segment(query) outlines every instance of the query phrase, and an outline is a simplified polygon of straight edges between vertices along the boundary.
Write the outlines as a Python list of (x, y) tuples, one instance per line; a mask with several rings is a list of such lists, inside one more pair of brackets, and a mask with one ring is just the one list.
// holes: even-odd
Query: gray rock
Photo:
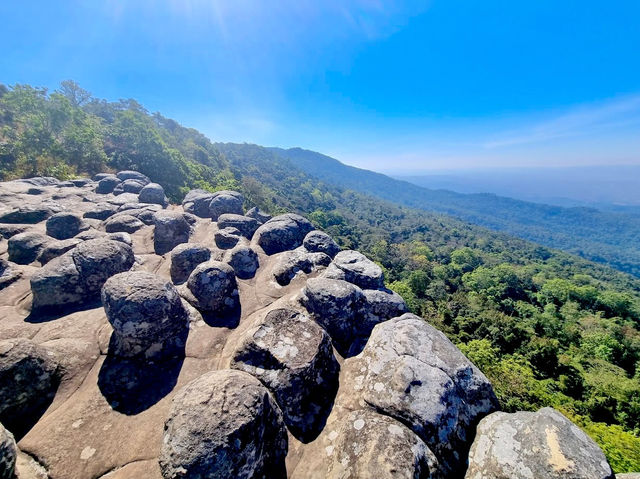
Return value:
[(13, 479), (18, 450), (15, 441), (14, 436), (0, 424), (0, 479)]
[(209, 218), (209, 205), (214, 194), (200, 189), (195, 189), (188, 192), (183, 201), (182, 204), (184, 211), (195, 215), (201, 218)]
[(497, 399), (487, 378), (440, 332), (415, 315), (406, 314), (376, 326), (360, 356), (354, 358), (348, 367), (363, 378), (356, 387), (356, 392), (363, 401), (379, 412), (401, 421), (416, 433), (437, 456), (444, 476), (455, 477), (464, 472), (465, 458), (477, 425), (481, 418), (497, 409)]
[(72, 238), (82, 231), (88, 229), (88, 225), (83, 222), (82, 217), (78, 214), (70, 212), (61, 212), (53, 215), (46, 220), (46, 234), (56, 239), (61, 240)]
[(225, 214), (229, 214), (244, 215), (243, 207), (244, 199), (240, 193), (233, 191), (219, 191), (214, 194), (209, 204), (209, 216), (213, 221), (217, 221), (220, 215)]
[(345, 281), (318, 277), (308, 279), (302, 293), (300, 301), (319, 324), (329, 333), (336, 348), (342, 356), (347, 356), (359, 335), (360, 327), (360, 319), (363, 313), (365, 298), (360, 288)]
[(532, 478), (565, 479), (613, 479), (614, 475), (601, 449), (580, 429), (559, 412), (551, 408), (544, 408), (536, 412), (519, 412), (511, 414), (498, 412), (485, 417), (478, 425), (476, 436), (469, 454), (469, 466), (465, 478), (470, 479), (499, 478), (526, 479)]
[(101, 296), (106, 315), (114, 330), (108, 354), (123, 357), (153, 359), (183, 354), (188, 330), (188, 313), (182, 303), (179, 293), (172, 283), (148, 272), (137, 271), (120, 273), (109, 278), (103, 286)]
[(154, 247), (155, 253), (161, 255), (170, 251), (179, 244), (188, 242), (191, 231), (191, 227), (182, 213), (175, 211), (162, 211), (155, 214)]
[(156, 183), (149, 183), (142, 188), (139, 193), (139, 198), (140, 202), (147, 203), (163, 205), (164, 207), (168, 202), (164, 190), (162, 186)]
[(87, 185), (93, 181), (89, 178), (75, 178), (77, 179), (72, 179), (71, 182), (77, 187), (83, 187)]
[(308, 317), (294, 310), (288, 309), (276, 309), (269, 312), (258, 326), (248, 331), (244, 341), (232, 357), (231, 367), (245, 371), (257, 377), (273, 394), (283, 413), (285, 422), (293, 435), (304, 442), (314, 439), (322, 429), (330, 412), (338, 386), (339, 365), (334, 355), (331, 341), (327, 333)]
[(109, 203), (120, 207), (121, 206), (130, 203), (139, 203), (138, 195), (133, 193), (123, 193), (119, 195), (108, 199), (107, 200)]
[(92, 177), (93, 181), (98, 182), (103, 179), (108, 177), (115, 176), (114, 174), (108, 173), (99, 173), (95, 175)]
[(3, 238), (8, 239), (16, 235), (27, 231), (32, 228), (32, 225), (12, 224), (0, 224), (0, 234)]
[(377, 289), (384, 288), (384, 278), (382, 270), (380, 267), (361, 253), (353, 250), (348, 250), (337, 253), (332, 263), (327, 269), (324, 274), (327, 278), (346, 280), (364, 289)]
[(109, 175), (99, 180), (95, 190), (96, 193), (103, 194), (108, 194), (113, 192), (117, 185), (121, 183), (120, 179), (113, 175)]
[(145, 185), (145, 183), (135, 179), (127, 179), (118, 184), (114, 189), (113, 192), (114, 195), (119, 195), (124, 193), (128, 193), (139, 194)]
[(259, 227), (254, 234), (253, 239), (253, 243), (261, 247), (266, 254), (270, 255), (284, 251), (291, 250), (301, 246), (306, 235), (313, 229), (313, 225), (307, 220), (301, 216), (294, 214), (285, 214), (273, 218)]
[(273, 267), (273, 275), (280, 286), (288, 285), (295, 276), (302, 272), (308, 274), (322, 266), (328, 266), (331, 262), (331, 258), (323, 253), (309, 253), (305, 248), (297, 248), (296, 250), (283, 252), (278, 258)]
[(18, 264), (29, 264), (36, 260), (38, 256), (47, 243), (54, 240), (44, 234), (28, 231), (11, 237), (8, 241), (8, 260)]
[(272, 216), (263, 212), (257, 207), (253, 207), (245, 213), (246, 216), (251, 217), (255, 219), (261, 224), (262, 224), (272, 219)]
[(0, 258), (0, 290), (1, 290), (13, 283), (22, 277), (23, 273), (20, 269), (16, 268), (13, 264), (2, 258)]
[(379, 323), (402, 315), (408, 312), (408, 308), (405, 302), (400, 295), (390, 290), (363, 290), (365, 298), (365, 304), (362, 317), (360, 335), (367, 337), (370, 335), (372, 329)]
[(124, 232), (129, 233), (133, 233), (146, 225), (143, 222), (134, 216), (124, 213), (119, 213), (112, 216), (104, 222), (105, 231), (109, 233)]
[(53, 241), (47, 243), (40, 253), (37, 259), (43, 266), (55, 258), (60, 256), (75, 247), (83, 241), (77, 238), (69, 238), (69, 239)]
[(59, 375), (58, 364), (52, 352), (28, 339), (18, 338), (0, 341), (0, 422), (17, 436), (21, 436), (34, 424), (51, 402), (57, 390), (59, 383)]
[(118, 207), (109, 203), (98, 203), (90, 210), (84, 213), (83, 217), (91, 219), (105, 220), (114, 214), (118, 211)]
[(241, 235), (249, 239), (252, 237), (259, 225), (257, 220), (247, 216), (226, 213), (220, 215), (217, 220), (217, 225), (219, 229), (234, 228), (238, 230)]
[(197, 309), (209, 313), (225, 314), (236, 310), (239, 306), (239, 301), (236, 278), (233, 268), (229, 265), (220, 261), (210, 260), (197, 266), (188, 278), (187, 287), (190, 294), (187, 298)]
[(340, 248), (330, 235), (319, 230), (315, 230), (308, 233), (304, 238), (303, 245), (309, 252), (320, 252), (325, 254), (332, 258), (340, 251)]
[(15, 180), (15, 181), (41, 187), (53, 186), (57, 186), (61, 181), (54, 177), (31, 177), (33, 178), (21, 179)]
[(234, 270), (236, 277), (242, 279), (249, 279), (254, 277), (256, 272), (259, 267), (259, 261), (257, 253), (247, 245), (238, 245), (224, 253), (223, 261), (227, 262)]
[(221, 249), (229, 249), (235, 247), (239, 241), (241, 237), (240, 231), (235, 228), (225, 228), (217, 230), (214, 234), (214, 240), (217, 247)]
[(440, 473), (437, 459), (421, 439), (405, 426), (397, 421), (369, 410), (357, 410), (350, 413), (328, 427), (329, 432), (324, 432), (319, 440), (320, 444), (312, 450), (312, 455), (305, 452), (291, 479), (359, 479), (363, 478), (392, 479), (404, 478), (411, 479), (445, 479)]
[(0, 223), (17, 224), (34, 224), (42, 222), (57, 212), (61, 211), (60, 207), (52, 204), (48, 205), (31, 205), (27, 204), (7, 212), (0, 215)]
[(118, 232), (114, 233), (110, 233), (106, 236), (107, 238), (112, 240), (121, 242), (129, 246), (132, 246), (133, 242), (131, 237), (129, 233), (123, 232)]
[(101, 231), (92, 228), (82, 232), (77, 235), (74, 239), (79, 239), (84, 241), (103, 238), (108, 238), (109, 235)]
[(126, 271), (134, 264), (135, 259), (131, 247), (121, 242), (104, 238), (85, 241), (61, 256), (52, 260), (34, 274), (31, 278), (31, 287), (33, 298), (33, 311), (38, 311), (83, 304), (96, 299), (102, 287), (108, 278), (118, 273)]
[(164, 478), (205, 479), (233, 479), (286, 478), (284, 461), (288, 450), (288, 439), (281, 412), (266, 388), (254, 377), (241, 371), (221, 370), (207, 373), (188, 384), (176, 394), (167, 420), (159, 463)]
[(116, 174), (117, 178), (122, 181), (131, 180), (137, 180), (145, 185), (151, 182), (149, 178), (145, 175), (139, 172), (135, 171), (125, 170), (126, 171), (121, 171)]
[[(158, 205), (134, 204), (126, 204), (119, 207), (118, 212), (116, 215), (121, 214), (126, 214), (134, 217), (140, 220), (146, 225), (153, 225), (155, 222), (155, 216), (157, 212), (163, 209)], [(157, 208), (153, 207), (157, 206)]]
[(61, 182), (57, 185), (55, 185), (59, 188), (75, 187), (75, 184), (71, 181), (65, 181)]
[(32, 195), (40, 195), (44, 193), (45, 193), (46, 189), (42, 187), (32, 187), (27, 190), (27, 194)]
[(171, 278), (174, 283), (182, 283), (186, 281), (191, 273), (198, 265), (207, 261), (211, 258), (211, 250), (202, 244), (185, 243), (177, 246), (171, 251), (171, 261), (170, 272)]

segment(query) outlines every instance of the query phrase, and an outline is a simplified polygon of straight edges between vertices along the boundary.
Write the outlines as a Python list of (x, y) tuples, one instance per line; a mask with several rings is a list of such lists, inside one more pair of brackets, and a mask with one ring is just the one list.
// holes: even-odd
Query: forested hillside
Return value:
[[(491, 379), (504, 409), (509, 411), (554, 405), (583, 427), (603, 448), (617, 473), (640, 469), (640, 280), (600, 264), (438, 214), (410, 208), (348, 189), (326, 176), (311, 174), (279, 150), (252, 145), (211, 143), (205, 136), (157, 113), (151, 114), (132, 99), (113, 103), (95, 99), (72, 82), (66, 82), (57, 93), (25, 86), (0, 87), (0, 175), (2, 180), (39, 174), (66, 178), (117, 169), (137, 169), (164, 185), (172, 200), (178, 201), (188, 189), (196, 187), (212, 190), (232, 188), (241, 190), (249, 203), (271, 212), (296, 211), (307, 215), (315, 224), (333, 235), (342, 247), (358, 248), (384, 267), (388, 285), (404, 297), (412, 310), (447, 333)], [(498, 214), (495, 209), (487, 209), (486, 216)]]
[(621, 209), (604, 212), (593, 208), (579, 207), (567, 208), (528, 202), (489, 194), (461, 194), (450, 191), (429, 189), (373, 172), (348, 166), (322, 154), (298, 148), (285, 150), (276, 148), (274, 152), (288, 159), (306, 172), (325, 181), (411, 207), (452, 215), (469, 222), (504, 232), (551, 247), (560, 249), (576, 254), (593, 261), (609, 264), (619, 270), (640, 276), (640, 218), (634, 214), (624, 214)]

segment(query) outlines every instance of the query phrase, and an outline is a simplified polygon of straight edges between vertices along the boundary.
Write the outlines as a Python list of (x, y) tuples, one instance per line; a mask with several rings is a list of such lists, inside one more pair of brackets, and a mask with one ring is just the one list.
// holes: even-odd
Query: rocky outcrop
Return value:
[(565, 478), (578, 479), (613, 479), (614, 475), (604, 455), (598, 446), (580, 429), (559, 412), (551, 408), (544, 408), (536, 412), (519, 412), (510, 414), (498, 412), (485, 417), (478, 426), (475, 440), (469, 453), (469, 466), (465, 479), (501, 478), (506, 477), (514, 479), (536, 478), (561, 479)]
[(211, 260), (197, 266), (188, 278), (185, 291), (186, 297), (196, 308), (203, 312), (224, 315), (236, 310), (240, 306), (236, 278), (233, 268), (227, 264), (219, 261)]
[(83, 241), (82, 239), (74, 238), (70, 238), (64, 240), (54, 241), (47, 243), (38, 255), (37, 260), (43, 265), (44, 265), (53, 259), (60, 256), (68, 251), (72, 249)]
[(254, 277), (259, 267), (259, 259), (257, 254), (253, 249), (246, 245), (238, 245), (224, 252), (223, 261), (227, 262), (233, 269), (237, 277), (241, 279), (250, 279)]
[(8, 242), (8, 260), (18, 264), (28, 264), (35, 261), (47, 243), (54, 240), (43, 234), (33, 231), (28, 231), (11, 237)]
[(261, 247), (267, 255), (271, 255), (296, 248), (301, 245), (305, 237), (313, 228), (312, 224), (307, 220), (301, 216), (294, 214), (285, 214), (273, 218), (268, 221), (259, 227), (254, 234), (253, 243)]
[(140, 202), (144, 203), (155, 204), (166, 206), (168, 202), (164, 190), (162, 186), (156, 183), (149, 183), (142, 188), (139, 193), (138, 197)]
[(364, 289), (378, 289), (384, 287), (384, 276), (381, 268), (376, 264), (357, 251), (349, 250), (339, 252), (334, 258), (331, 264), (324, 274), (326, 278), (346, 280)]
[(228, 479), (272, 478), (276, 479), (286, 477), (284, 461), (287, 451), (287, 435), (280, 410), (266, 388), (255, 377), (240, 371), (223, 370), (206, 373), (180, 390), (174, 399), (165, 427), (164, 439), (160, 456), (160, 466), (164, 478), (183, 478), (188, 479), (205, 478)]
[(80, 215), (70, 212), (61, 212), (53, 215), (46, 220), (46, 234), (49, 236), (59, 240), (63, 240), (71, 238), (75, 236), (82, 231), (88, 228)]
[(188, 242), (191, 231), (191, 226), (182, 213), (173, 211), (163, 211), (155, 214), (154, 221), (155, 226), (154, 233), (154, 249), (157, 254), (164, 254), (170, 251), (179, 244)]
[(193, 271), (198, 265), (211, 259), (211, 250), (205, 246), (200, 244), (184, 243), (175, 247), (171, 252), (171, 262), (170, 273), (172, 281), (176, 284), (185, 282)]
[(306, 250), (313, 253), (323, 253), (333, 259), (340, 250), (340, 248), (330, 235), (321, 231), (315, 230), (308, 233), (303, 240), (303, 245)]
[(300, 273), (310, 273), (317, 270), (320, 266), (327, 266), (331, 263), (331, 258), (325, 254), (320, 252), (314, 253), (309, 253), (305, 248), (297, 248), (292, 251), (287, 251), (280, 254), (276, 263), (273, 268), (273, 276), (278, 283), (283, 286), (287, 285)]
[(17, 456), (17, 447), (15, 441), (14, 436), (0, 424), (0, 479), (11, 479), (15, 477), (14, 473)]
[(22, 271), (20, 270), (7, 260), (0, 258), (0, 290), (10, 285), (22, 277)]
[(240, 193), (233, 191), (225, 191), (227, 190), (214, 193), (209, 204), (209, 216), (213, 221), (217, 221), (221, 215), (226, 214), (243, 215), (243, 208), (244, 198)]

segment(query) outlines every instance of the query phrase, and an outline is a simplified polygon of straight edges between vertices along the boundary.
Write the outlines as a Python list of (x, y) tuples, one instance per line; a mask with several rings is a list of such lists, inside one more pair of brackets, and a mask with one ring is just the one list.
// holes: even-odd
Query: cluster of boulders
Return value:
[[(0, 253), (0, 289), (20, 288), (28, 280), (30, 295), (29, 321), (67, 324), (42, 336), (16, 328), (22, 309), (11, 309), (11, 326), (0, 338), (0, 479), (12, 477), (24, 445), (39, 470), (54, 468), (56, 477), (153, 478), (423, 478), (614, 478), (605, 457), (596, 444), (558, 412), (551, 409), (511, 414), (498, 412), (498, 402), (489, 381), (441, 332), (410, 312), (401, 296), (385, 288), (383, 269), (359, 252), (341, 249), (332, 238), (299, 214), (270, 216), (253, 207), (245, 212), (245, 199), (239, 192), (191, 190), (180, 207), (169, 206), (162, 187), (138, 172), (128, 171), (63, 182), (50, 178), (34, 178), (0, 185), (0, 197), (9, 207), (0, 207), (0, 234), (9, 241)], [(96, 386), (88, 369), (77, 368), (52, 345), (71, 329), (78, 307), (92, 311), (85, 321), (104, 321), (95, 333), (102, 355)], [(111, 437), (114, 442), (139, 434), (143, 441), (126, 451), (111, 443), (108, 448), (124, 457), (104, 456), (97, 466), (100, 445), (84, 446), (78, 454), (70, 449), (87, 418), (46, 411), (63, 388), (66, 399), (59, 408), (83, 415), (79, 403), (101, 411), (85, 437), (89, 442), (98, 426), (107, 435), (115, 423), (125, 428)]]

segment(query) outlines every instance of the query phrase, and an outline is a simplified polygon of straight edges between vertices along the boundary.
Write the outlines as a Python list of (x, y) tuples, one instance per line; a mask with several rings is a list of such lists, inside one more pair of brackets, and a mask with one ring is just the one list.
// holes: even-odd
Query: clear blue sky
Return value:
[(59, 0), (3, 0), (0, 4), (0, 83), (26, 83), (54, 88), (64, 79), (74, 79), (96, 96), (109, 99), (135, 98), (147, 107), (204, 132), (214, 141), (244, 141), (283, 147), (299, 146), (327, 153), (348, 163), (379, 170), (505, 166), (606, 164), (640, 164), (640, 0), (595, 1), (549, 0), (446, 0), (391, 2), (380, 0)]

